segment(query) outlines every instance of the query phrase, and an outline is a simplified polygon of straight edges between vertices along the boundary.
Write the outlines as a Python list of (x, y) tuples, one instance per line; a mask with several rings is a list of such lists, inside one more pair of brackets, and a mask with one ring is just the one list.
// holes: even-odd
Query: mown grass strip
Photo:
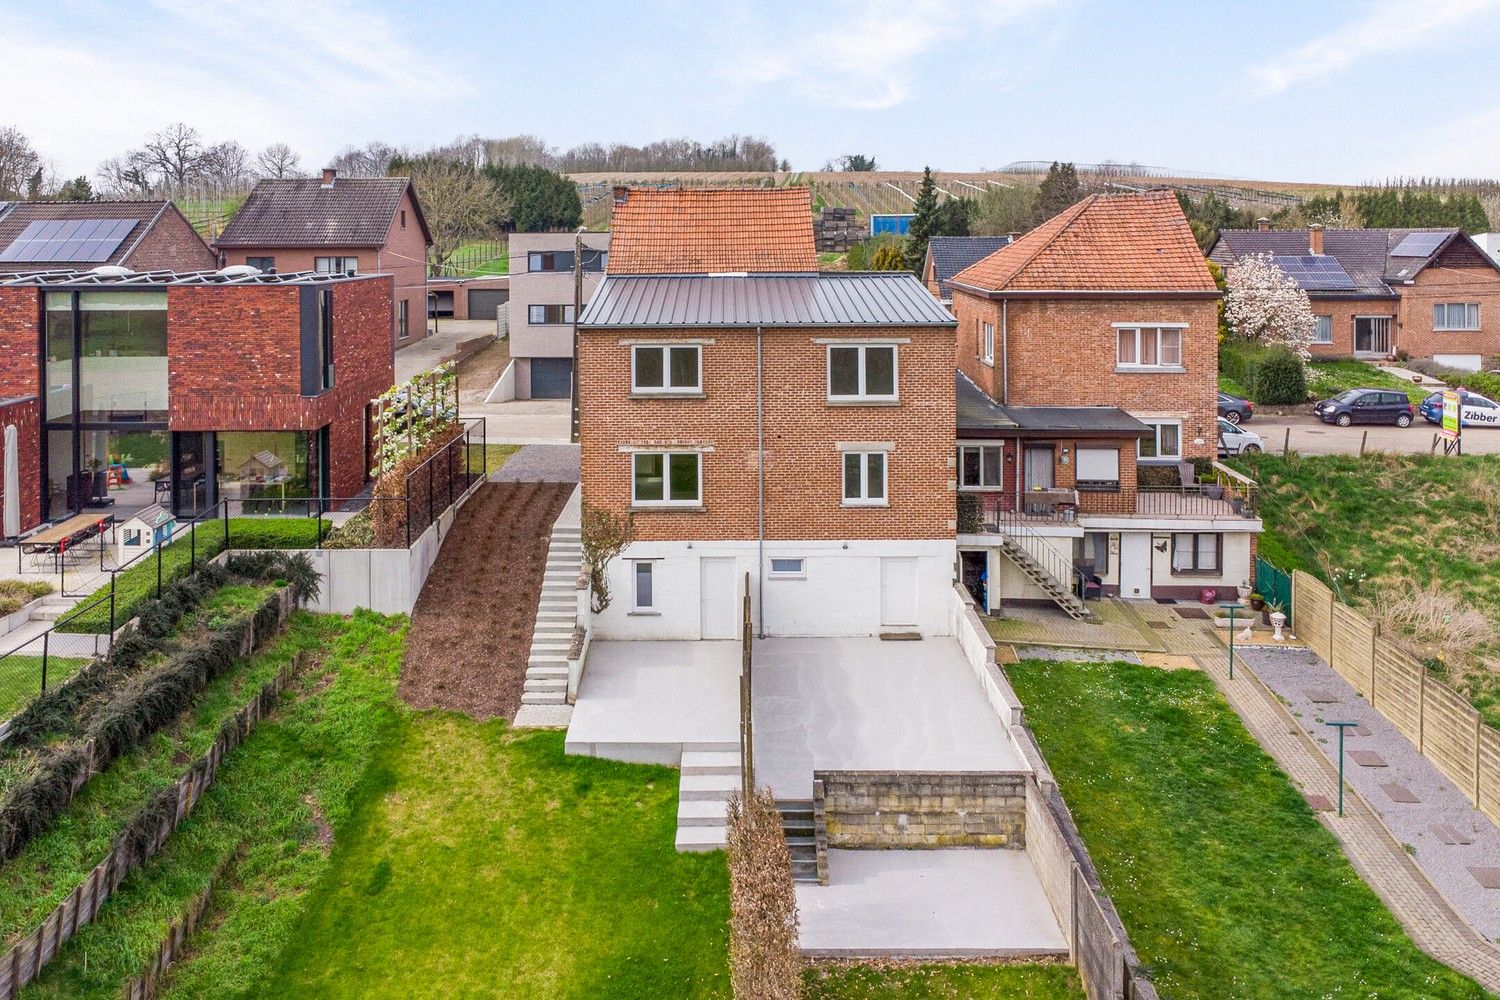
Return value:
[(1486, 997), (1485, 990), (1419, 951), (1373, 892), (1355, 873), (1332, 834), (1320, 825), (1296, 789), (1248, 733), (1206, 676), (1194, 670), (1166, 671), (1137, 665), (1026, 661), (1006, 669), (1103, 880), (1160, 994), (1175, 1000), (1306, 997), (1378, 997), (1395, 1000)]
[(989, 1000), (1083, 1000), (1085, 995), (1075, 969), (1065, 965), (926, 963), (918, 964), (890, 963), (871, 965), (814, 966), (804, 976), (805, 1000), (953, 1000), (957, 998), (985, 998)]

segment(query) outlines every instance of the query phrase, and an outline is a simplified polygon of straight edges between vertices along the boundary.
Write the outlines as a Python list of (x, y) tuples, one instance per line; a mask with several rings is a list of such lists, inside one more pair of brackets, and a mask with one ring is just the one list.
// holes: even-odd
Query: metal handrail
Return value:
[[(1011, 536), (1060, 585), (1072, 580), (1071, 591), (1081, 597), (1086, 591), (1087, 577), (1070, 559), (1066, 559), (1045, 541), (1046, 537), (1037, 531), (1026, 522), (1025, 515), (1010, 511), (997, 511), (996, 525), (999, 533)], [(1034, 540), (1036, 544), (1023, 544), (1020, 539)]]

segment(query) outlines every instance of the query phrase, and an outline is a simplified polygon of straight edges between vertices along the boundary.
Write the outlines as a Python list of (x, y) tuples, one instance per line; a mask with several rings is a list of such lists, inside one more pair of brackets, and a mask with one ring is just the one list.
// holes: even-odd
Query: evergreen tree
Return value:
[(907, 269), (915, 273), (920, 273), (924, 263), (930, 237), (938, 234), (939, 210), (936, 187), (930, 167), (926, 167), (920, 184), (914, 208), (914, 214), (909, 227), (904, 253)]
[(573, 231), (580, 224), (582, 211), (576, 185), (560, 174), (543, 166), (529, 165), (496, 165), (485, 167), (485, 172), (506, 197), (511, 207), (508, 226), (519, 232)]
[(59, 189), (56, 196), (59, 200), (76, 201), (91, 201), (95, 198), (90, 181), (87, 176), (81, 175), (64, 183)]
[(1082, 193), (1074, 163), (1059, 163), (1054, 161), (1040, 185), (1035, 206), (1035, 224), (1039, 224), (1056, 215), (1080, 200)]
[(879, 271), (898, 271), (908, 268), (899, 242), (895, 240), (889, 240), (882, 243), (875, 251), (870, 260), (869, 269)]

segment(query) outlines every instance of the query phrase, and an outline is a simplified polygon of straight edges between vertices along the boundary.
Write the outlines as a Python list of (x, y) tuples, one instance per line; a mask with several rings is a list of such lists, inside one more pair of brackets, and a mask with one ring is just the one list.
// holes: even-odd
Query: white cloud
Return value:
[(390, 137), (387, 124), (395, 114), (410, 114), (461, 93), (453, 60), (435, 60), (409, 38), (410, 32), (381, 12), (334, 1), (311, 5), (274, 0), (228, 7), (185, 0), (158, 0), (153, 9), (121, 19), (111, 11), (88, 19), (63, 13), (52, 25), (40, 17), (11, 19), (0, 71), (0, 90), (37, 98), (11, 102), (2, 118), (27, 132), (64, 175), (93, 174), (99, 160), (139, 144), (148, 133), (179, 120), (197, 128), (209, 142), (233, 137), (251, 149), (282, 140), (302, 152), (305, 167), (348, 143)]
[(835, 6), (816, 10), (814, 30), (797, 32), (798, 25), (780, 17), (776, 37), (726, 40), (734, 43), (723, 55), (719, 75), (738, 85), (787, 87), (798, 96), (818, 104), (861, 110), (882, 110), (900, 105), (912, 96), (918, 61), (964, 36), (981, 35), (1054, 4), (1056, 0), (843, 0)]
[(1301, 83), (1328, 78), (1369, 57), (1409, 50), (1431, 41), (1443, 41), (1449, 37), (1444, 33), (1500, 6), (1498, 0), (1425, 0), (1417, 4), (1403, 0), (1388, 0), (1377, 8), (1325, 35), (1286, 53), (1251, 71), (1251, 75), (1267, 94), (1281, 93)]

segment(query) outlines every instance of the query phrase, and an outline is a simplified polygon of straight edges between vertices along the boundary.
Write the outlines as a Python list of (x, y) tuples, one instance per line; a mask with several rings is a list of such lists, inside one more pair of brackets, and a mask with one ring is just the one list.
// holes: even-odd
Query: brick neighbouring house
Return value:
[(184, 516), (212, 507), (219, 499), (284, 501), (308, 496), (353, 497), (366, 483), (366, 403), (393, 383), (393, 352), (387, 330), (394, 284), (390, 275), (228, 275), (217, 272), (143, 273), (111, 270), (0, 276), (0, 348), (11, 361), (0, 374), (0, 398), (29, 397), (0, 407), (0, 425), (14, 423), (20, 433), (22, 532), (93, 506), (129, 511), (160, 500)]
[(921, 276), (922, 282), (934, 296), (951, 309), (952, 296), (948, 283), (953, 276), (1005, 246), (1012, 240), (1012, 236), (935, 236), (930, 238)]
[(161, 270), (188, 271), (217, 268), (217, 256), (170, 200), (165, 200), (132, 201), (33, 201), (0, 205), (0, 273), (29, 273), (99, 266), (121, 266), (140, 271)]
[(978, 523), (964, 523), (958, 539), (963, 580), (992, 611), (1007, 601), (1055, 600), (1076, 610), (1080, 583), (1097, 576), (1102, 593), (1135, 598), (1195, 597), (1208, 588), (1225, 597), (1252, 576), (1253, 540), (1261, 522), (1216, 489), (1182, 488), (1179, 463), (1212, 461), (1217, 455), (1217, 288), (1172, 193), (1152, 193), (1090, 196), (949, 280), (958, 327), (958, 467), (960, 496), (974, 496)]
[(395, 293), (389, 327), (393, 344), (399, 347), (426, 337), (428, 308), (426, 257), (432, 239), (415, 190), (408, 177), (340, 178), (333, 169), (324, 169), (321, 178), (262, 179), (215, 241), (222, 265), (248, 264), (262, 270), (294, 273), (313, 271), (378, 272), (394, 276)]
[(633, 512), (636, 539), (609, 568), (614, 603), (594, 621), (600, 638), (655, 639), (734, 638), (738, 633), (740, 599), (749, 573), (753, 613), (767, 635), (869, 635), (888, 629), (948, 634), (954, 550), (952, 449), (954, 424), (953, 321), (908, 273), (818, 273), (807, 189), (617, 190), (609, 270), (578, 324), (583, 501), (619, 514)]
[(1453, 367), (1477, 371), (1487, 359), (1500, 355), (1500, 265), (1459, 229), (1308, 229), (1273, 230), (1265, 219), (1256, 230), (1222, 230), (1208, 257), (1229, 271), (1245, 255), (1266, 254), (1307, 291), (1320, 324), (1311, 351), (1316, 356), (1388, 359), (1399, 355), (1432, 359)]

